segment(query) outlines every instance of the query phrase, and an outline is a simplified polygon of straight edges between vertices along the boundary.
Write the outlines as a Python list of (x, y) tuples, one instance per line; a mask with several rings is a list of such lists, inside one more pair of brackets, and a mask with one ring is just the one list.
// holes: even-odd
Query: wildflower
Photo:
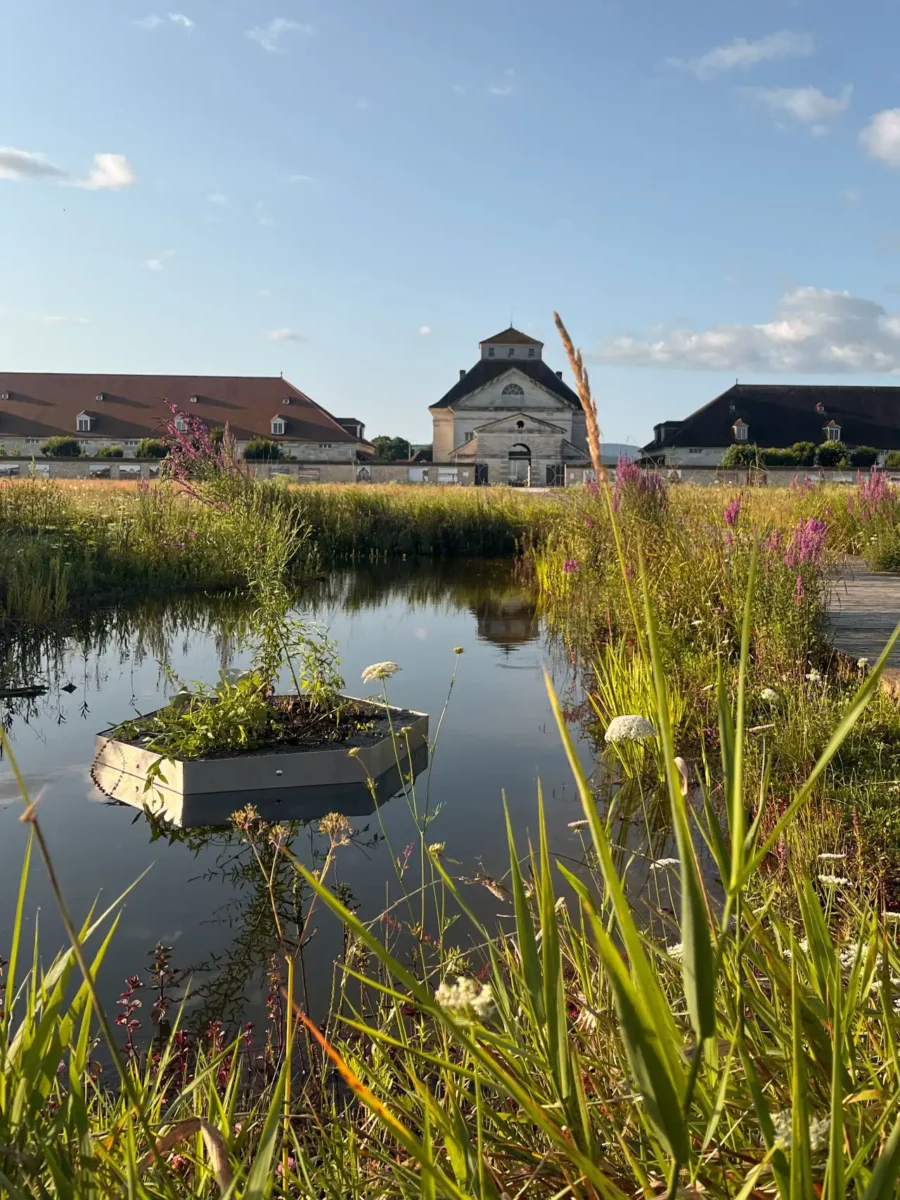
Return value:
[(846, 854), (842, 853), (820, 853), (817, 857), (819, 861), (842, 861), (846, 859)]
[(814, 669), (807, 673), (805, 677), (807, 681), (815, 683), (817, 682), (821, 682), (822, 678), (821, 674), (816, 670)]
[(819, 874), (817, 877), (820, 882), (828, 886), (842, 887), (850, 884), (850, 880), (844, 877), (827, 874)]
[(563, 569), (565, 574), (570, 574), (575, 573), (580, 569), (580, 565), (578, 561), (571, 558), (567, 558), (564, 563)]
[(637, 715), (623, 715), (613, 719), (607, 729), (605, 735), (605, 742), (612, 743), (623, 741), (640, 741), (657, 735), (653, 725), (644, 717)]
[(577, 830), (587, 827), (590, 822), (586, 819), (578, 819), (568, 823), (568, 829)]
[(870, 660), (866, 657), (861, 657), (857, 662), (857, 666), (860, 670), (864, 670), (867, 666)]
[(729, 502), (724, 511), (724, 520), (727, 525), (732, 528), (737, 525), (738, 520), (741, 509), (741, 501), (740, 497), (736, 497)]
[(373, 664), (364, 669), (361, 677), (363, 682), (367, 683), (375, 681), (382, 681), (387, 679), (397, 673), (400, 669), (397, 663), (388, 661)]
[(412, 731), (412, 726), (408, 725), (405, 725), (400, 728), (399, 733), (402, 736), (408, 736)]
[(684, 951), (682, 942), (677, 944), (667, 945), (665, 949), (670, 958), (676, 961), (681, 961), (683, 958)]
[(461, 645), (453, 648), (453, 653), (456, 655), (460, 655), (464, 653), (464, 649)]
[(342, 846), (349, 844), (352, 830), (348, 818), (344, 814), (333, 812), (323, 817), (319, 824), (319, 832), (329, 837), (333, 847)]
[[(791, 1148), (792, 1130), (792, 1112), (789, 1108), (773, 1114), (772, 1120), (777, 1144), (786, 1149)], [(812, 1117), (809, 1123), (809, 1143), (811, 1152), (816, 1153), (825, 1147), (830, 1129), (830, 1117), (824, 1117), (818, 1118)]]
[(677, 867), (680, 865), (677, 858), (668, 857), (657, 860), (652, 863), (649, 869), (652, 871), (662, 870), (672, 866)]
[(360, 751), (360, 747), (356, 746), (349, 749), (348, 756), (353, 757), (357, 757)]
[(495, 1010), (492, 989), (489, 983), (481, 984), (473, 977), (459, 976), (455, 984), (443, 982), (435, 992), (435, 1000), (442, 1009), (456, 1019), (466, 1022), (476, 1020), (485, 1023), (494, 1015)]
[(760, 693), (760, 698), (767, 703), (775, 703), (779, 698), (777, 691), (770, 687), (764, 687)]
[(444, 853), (446, 846), (446, 842), (434, 842), (427, 847), (430, 854), (436, 857), (440, 857)]

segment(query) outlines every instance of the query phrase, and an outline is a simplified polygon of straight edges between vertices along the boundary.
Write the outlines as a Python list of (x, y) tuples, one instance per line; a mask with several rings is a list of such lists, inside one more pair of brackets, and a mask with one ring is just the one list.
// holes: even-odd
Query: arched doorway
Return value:
[(512, 445), (509, 451), (508, 458), (508, 480), (511, 485), (522, 486), (529, 486), (531, 473), (531, 452), (529, 447), (522, 443)]

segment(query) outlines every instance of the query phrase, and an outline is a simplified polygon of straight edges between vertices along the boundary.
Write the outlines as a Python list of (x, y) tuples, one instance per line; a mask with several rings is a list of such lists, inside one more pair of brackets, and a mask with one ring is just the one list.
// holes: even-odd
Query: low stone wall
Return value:
[[(246, 465), (252, 477), (262, 479), (283, 477), (294, 483), (333, 483), (443, 485), (469, 486), (474, 484), (474, 467), (454, 464), (336, 463), (253, 462)], [(74, 458), (44, 459), (0, 457), (0, 478), (26, 478), (33, 473), (38, 478), (128, 481), (159, 478), (160, 460), (142, 460)]]

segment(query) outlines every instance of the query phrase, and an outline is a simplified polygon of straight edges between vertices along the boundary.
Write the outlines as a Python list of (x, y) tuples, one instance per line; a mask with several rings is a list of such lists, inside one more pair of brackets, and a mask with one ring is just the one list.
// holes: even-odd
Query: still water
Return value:
[[(248, 658), (235, 647), (242, 616), (241, 603), (221, 597), (90, 614), (76, 630), (6, 647), (8, 681), (46, 683), (49, 691), (34, 702), (6, 701), (5, 722), (17, 760), (38, 810), (67, 902), (77, 920), (97, 901), (104, 908), (146, 871), (128, 897), (101, 976), (104, 999), (113, 1003), (127, 976), (142, 972), (157, 942), (172, 947), (173, 964), (191, 975), (190, 1013), (199, 1021), (219, 1015), (232, 1024), (260, 1015), (266, 990), (265, 966), (276, 946), (269, 895), (247, 850), (229, 829), (194, 829), (170, 838), (139, 811), (105, 801), (90, 779), (96, 733), (133, 713), (153, 710), (176, 689), (163, 663), (184, 680), (214, 682), (222, 667), (242, 667)], [(390, 702), (430, 713), (432, 741), (446, 702), (448, 706), (429, 768), (416, 784), (435, 816), (427, 840), (446, 842), (445, 859), (452, 875), (501, 878), (508, 866), (502, 797), (507, 799), (521, 851), (536, 832), (538, 780), (543, 788), (552, 847), (561, 857), (580, 856), (580, 843), (566, 824), (582, 814), (545, 692), (542, 670), (549, 667), (565, 703), (579, 699), (565, 654), (552, 647), (536, 614), (535, 599), (506, 562), (460, 561), (445, 564), (397, 563), (336, 573), (303, 593), (298, 609), (326, 627), (339, 644), (348, 690), (360, 694), (360, 673), (370, 663), (393, 659), (402, 669), (388, 684)], [(381, 804), (378, 813), (353, 817), (354, 842), (340, 850), (332, 877), (364, 920), (373, 919), (417, 882), (414, 852), (400, 885), (397, 866), (418, 836), (409, 805), (402, 795)], [(26, 832), (19, 818), (22, 806), (8, 762), (0, 762), (0, 954), (7, 955)], [(314, 1009), (326, 1004), (341, 936), (337, 923), (317, 912), (305, 954), (308, 1001)], [(45, 962), (66, 941), (42, 867), (35, 857), (26, 905), (28, 935), (38, 926)], [(297, 827), (292, 849), (308, 865), (320, 862), (328, 841), (309, 823)], [(478, 883), (460, 885), (479, 916), (492, 922), (511, 908)], [(308, 902), (287, 874), (278, 880), (278, 903), (288, 909)], [(590, 772), (594, 750), (572, 726), (581, 759)]]

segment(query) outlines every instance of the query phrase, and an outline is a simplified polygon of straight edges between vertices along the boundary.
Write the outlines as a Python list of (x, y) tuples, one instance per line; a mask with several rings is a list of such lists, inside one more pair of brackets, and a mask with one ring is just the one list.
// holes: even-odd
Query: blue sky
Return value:
[(365, 419), (369, 431), (430, 440), (428, 408), (477, 357), (477, 342), (510, 322), (546, 341), (550, 364), (563, 367), (550, 316), (557, 307), (590, 361), (604, 434), (611, 441), (648, 441), (654, 420), (684, 416), (735, 380), (892, 383), (900, 367), (900, 73), (895, 56), (900, 20), (894, 0), (861, 0), (851, 14), (844, 0), (554, 0), (173, 0), (171, 9), (151, 0), (33, 0), (3, 6), (0, 40), (6, 50), (0, 86), (0, 364), (9, 369), (283, 374), (335, 413)]

